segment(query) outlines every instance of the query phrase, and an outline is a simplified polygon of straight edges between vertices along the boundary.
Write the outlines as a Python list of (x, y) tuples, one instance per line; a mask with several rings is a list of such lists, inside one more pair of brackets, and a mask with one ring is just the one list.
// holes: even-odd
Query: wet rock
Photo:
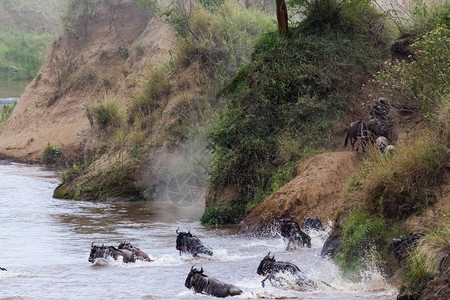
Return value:
[(335, 227), (330, 233), (327, 239), (324, 244), (321, 252), (321, 256), (325, 256), (330, 255), (328, 256), (334, 257), (338, 251), (339, 252), (342, 248), (340, 238), (342, 231), (340, 227)]
[(313, 230), (324, 230), (324, 228), (321, 222), (318, 217), (314, 218), (305, 218), (304, 221), (305, 230), (308, 231), (312, 229)]

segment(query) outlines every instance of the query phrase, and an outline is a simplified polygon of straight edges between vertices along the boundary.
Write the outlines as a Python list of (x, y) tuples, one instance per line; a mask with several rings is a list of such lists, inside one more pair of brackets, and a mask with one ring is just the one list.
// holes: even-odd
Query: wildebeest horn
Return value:
[(93, 247), (95, 242), (94, 240), (91, 245), (91, 247)]
[(178, 235), (179, 228), (177, 228), (176, 232)]
[(204, 269), (203, 271), (203, 267), (201, 267), (200, 273), (203, 273)]

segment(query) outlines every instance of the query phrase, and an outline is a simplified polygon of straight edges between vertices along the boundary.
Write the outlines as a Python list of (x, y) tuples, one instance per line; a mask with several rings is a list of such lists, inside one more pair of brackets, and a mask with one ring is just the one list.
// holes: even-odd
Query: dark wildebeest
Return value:
[(99, 258), (106, 259), (111, 256), (112, 258), (116, 260), (120, 255), (122, 258), (124, 263), (133, 262), (135, 262), (135, 258), (133, 252), (125, 249), (118, 249), (113, 246), (98, 246), (94, 245), (94, 241), (91, 245), (91, 250), (90, 255), (88, 261), (92, 263), (94, 263), (95, 259)]
[(203, 274), (203, 267), (200, 271), (192, 267), (186, 279), (185, 283), (185, 287), (189, 289), (193, 288), (196, 293), (200, 293), (214, 296), (223, 298), (229, 296), (233, 296), (242, 294), (242, 290), (234, 285), (224, 283), (212, 277), (209, 277)]
[(176, 249), (180, 251), (180, 256), (182, 252), (186, 252), (191, 253), (194, 257), (198, 257), (199, 254), (205, 254), (211, 256), (213, 255), (213, 252), (205, 246), (202, 243), (199, 239), (191, 234), (189, 230), (186, 234), (186, 232), (179, 232), (177, 228), (176, 233), (178, 234), (176, 242)]
[(143, 251), (138, 248), (133, 246), (130, 242), (126, 241), (125, 242), (121, 242), (118, 247), (119, 250), (125, 249), (133, 252), (134, 255), (136, 259), (139, 259), (144, 260), (150, 262), (152, 261), (148, 255)]
[(311, 239), (309, 235), (303, 231), (295, 221), (291, 218), (287, 218), (283, 219), (280, 219), (281, 225), (281, 234), (284, 238), (288, 238), (288, 244), (285, 250), (289, 250), (290, 248), (291, 243), (295, 243), (299, 245), (305, 246), (306, 245), (309, 249), (311, 246)]
[[(275, 260), (273, 254), (271, 257), (269, 252), (262, 260), (257, 270), (257, 275), (267, 276), (261, 283), (263, 288), (265, 285), (265, 281), (268, 279), (275, 286), (283, 287), (290, 286), (294, 287), (296, 289), (309, 289), (317, 287), (316, 283), (308, 279), (304, 273), (295, 265), (291, 263), (287, 262), (281, 262)], [(289, 283), (288, 279), (282, 276), (279, 273), (292, 276), (292, 281)]]
[(4, 268), (0, 267), (0, 271), (8, 271)]
[(346, 147), (349, 139), (351, 144), (352, 151), (355, 151), (354, 146), (357, 141), (359, 141), (359, 143), (356, 149), (357, 152), (359, 149), (359, 144), (361, 144), (362, 149), (363, 153), (365, 150), (365, 146), (368, 139), (368, 129), (366, 124), (361, 120), (357, 122), (353, 122), (347, 125), (347, 130), (346, 128), (347, 133), (346, 138), (344, 144), (344, 148)]
[(323, 230), (324, 230), (324, 228), (320, 220), (319, 220), (317, 216), (316, 218), (306, 218), (304, 219), (305, 231), (314, 230), (318, 230), (316, 231)]
[(392, 241), (392, 246), (394, 254), (394, 257), (397, 259), (398, 263), (399, 263), (408, 256), (411, 251), (418, 246), (418, 244), (419, 240), (425, 236), (423, 233), (417, 233), (403, 239), (398, 238), (394, 238)]

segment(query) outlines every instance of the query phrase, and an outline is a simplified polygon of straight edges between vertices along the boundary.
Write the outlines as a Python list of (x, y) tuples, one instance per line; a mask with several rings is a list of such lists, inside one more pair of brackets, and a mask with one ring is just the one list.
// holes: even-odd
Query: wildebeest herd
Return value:
[[(274, 287), (291, 288), (297, 290), (309, 290), (317, 288), (319, 284), (329, 285), (323, 282), (311, 280), (293, 263), (276, 261), (273, 254), (268, 253), (261, 261), (256, 273), (265, 277), (261, 283), (263, 288), (267, 279)], [(223, 297), (239, 295), (244, 292), (238, 287), (227, 283), (222, 282), (215, 278), (205, 275), (202, 267), (199, 269), (192, 266), (185, 281), (185, 287), (189, 289), (193, 289), (195, 293), (200, 293), (218, 297)], [(97, 245), (92, 241), (91, 249), (88, 261), (94, 264), (99, 261), (108, 261), (108, 259), (121, 260), (125, 263), (131, 263), (141, 260), (152, 262), (148, 254), (133, 245), (129, 242), (125, 241), (120, 243), (117, 247), (113, 246)], [(305, 230), (302, 230), (292, 217), (279, 219), (281, 236), (286, 239), (288, 244), (286, 250), (291, 249), (291, 245), (303, 247), (311, 247), (311, 237), (305, 232), (312, 229), (323, 230), (323, 226), (318, 218), (313, 219), (309, 218), (305, 219)], [(207, 257), (213, 255), (213, 251), (204, 245), (199, 238), (193, 235), (190, 231), (184, 232), (176, 229), (176, 249), (180, 254), (188, 254), (195, 258), (202, 256)]]
[[(265, 277), (261, 282), (263, 289), (267, 280), (276, 288), (286, 288), (301, 291), (308, 291), (316, 289), (321, 286), (332, 288), (329, 284), (322, 281), (309, 278), (298, 266), (290, 262), (277, 261), (274, 254), (269, 253), (264, 256), (256, 270), (257, 274)], [(242, 289), (234, 285), (226, 283), (204, 274), (203, 266), (199, 269), (192, 266), (190, 269), (184, 284), (186, 288), (195, 290), (193, 292), (219, 297), (235, 296), (243, 293)], [(125, 240), (116, 246), (95, 245), (93, 241), (88, 261), (94, 264), (99, 261), (106, 262), (110, 259), (120, 260), (125, 263), (132, 263), (138, 260), (150, 262), (154, 261), (143, 251)], [(298, 247), (311, 247), (311, 239), (308, 234), (311, 230), (320, 231), (324, 230), (323, 226), (318, 218), (305, 218), (303, 230), (291, 217), (278, 219), (281, 236), (287, 241), (287, 250), (292, 249), (291, 245)], [(191, 255), (196, 258), (201, 256), (206, 257), (213, 255), (213, 251), (204, 245), (200, 240), (189, 231), (185, 232), (177, 230), (176, 244), (175, 248), (181, 253)], [(392, 245), (395, 256), (400, 263), (417, 244), (424, 234), (419, 233), (402, 239), (394, 238)], [(5, 268), (0, 267), (0, 271), (7, 271)]]
[(344, 143), (344, 148), (346, 147), (349, 140), (350, 142), (352, 151), (358, 151), (360, 146), (362, 151), (364, 153), (368, 144), (376, 144), (380, 151), (385, 154), (391, 153), (395, 150), (395, 146), (391, 144), (388, 139), (393, 127), (393, 123), (389, 116), (390, 106), (385, 98), (380, 98), (374, 102), (376, 103), (368, 104), (370, 117), (371, 118), (367, 124), (362, 120), (349, 123), (346, 128), (346, 137)]

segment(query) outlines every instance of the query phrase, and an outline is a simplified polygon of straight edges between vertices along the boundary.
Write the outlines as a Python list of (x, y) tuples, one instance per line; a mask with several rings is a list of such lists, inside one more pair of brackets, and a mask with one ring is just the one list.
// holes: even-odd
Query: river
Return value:
[(18, 101), (20, 97), (24, 91), (29, 81), (0, 81), (0, 111), (1, 113), (1, 108), (5, 105), (10, 105), (14, 104), (14, 102)]
[[(285, 251), (286, 244), (280, 237), (270, 238), (253, 238), (234, 235), (235, 228), (205, 228), (197, 222), (203, 206), (187, 208), (168, 203), (134, 202), (91, 202), (54, 199), (51, 194), (60, 181), (56, 173), (41, 167), (5, 162), (0, 162), (0, 239), (3, 245), (0, 254), (0, 266), (8, 270), (0, 272), (0, 299), (173, 299), (206, 299), (204, 295), (195, 294), (183, 286), (191, 266), (203, 267), (206, 274), (240, 287), (245, 292), (236, 298), (252, 299), (279, 299), (285, 297), (297, 299), (395, 299), (395, 291), (378, 272), (368, 271), (364, 281), (357, 283), (348, 283), (340, 277), (336, 266), (330, 260), (319, 257), (325, 234), (312, 234), (312, 249), (304, 248), (293, 251)], [(275, 254), (276, 259), (296, 263), (310, 278), (323, 280), (334, 287), (322, 287), (315, 291), (301, 292), (276, 288), (267, 281), (265, 289), (261, 287), (262, 276), (255, 274), (260, 261), (269, 251)], [(91, 243), (111, 245), (117, 245), (122, 240), (127, 240), (149, 254), (153, 262), (140, 261), (129, 264), (111, 261), (107, 264), (92, 264), (88, 262)], [(189, 256), (180, 256), (175, 246), (177, 228), (191, 231), (214, 251), (214, 257), (195, 259)]]

